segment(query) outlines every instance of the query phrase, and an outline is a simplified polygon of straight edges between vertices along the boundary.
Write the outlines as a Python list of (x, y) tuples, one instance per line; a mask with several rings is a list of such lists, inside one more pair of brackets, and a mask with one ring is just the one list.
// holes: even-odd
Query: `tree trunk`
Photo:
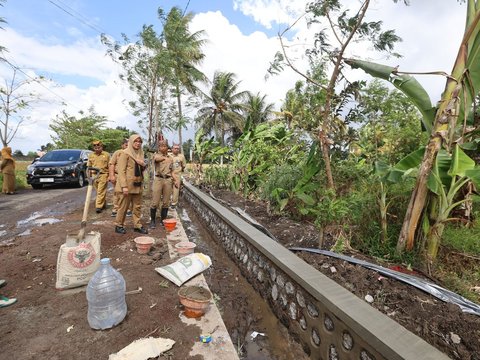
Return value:
[(178, 135), (179, 141), (180, 153), (183, 153), (183, 149), (182, 144), (183, 143), (182, 138), (182, 129), (183, 115), (182, 110), (181, 95), (180, 90), (178, 84), (177, 85), (177, 103), (179, 115), (178, 126)]
[(152, 78), (151, 92), (149, 101), (148, 120), (147, 130), (148, 132), (148, 146), (150, 147), (152, 143), (153, 135), (152, 128), (153, 130), (154, 116), (154, 111), (156, 104), (156, 96), (155, 88), (156, 90), (157, 81), (156, 76)]
[(386, 186), (381, 182), (380, 181), (380, 186), (381, 192), (379, 200), (378, 198), (378, 202), (380, 209), (380, 213), (381, 235), (381, 243), (386, 245), (388, 231), (387, 233), (388, 228), (387, 217), (387, 213), (386, 192), (387, 194)]
[(443, 233), (444, 227), (445, 226), (443, 222), (438, 222), (433, 225), (428, 233), (427, 240), (427, 249), (425, 258), (425, 262), (427, 265), (430, 272), (431, 273), (432, 268), (438, 253), (439, 246), (441, 241), (441, 237)]
[(327, 139), (323, 130), (320, 130), (319, 135), (319, 139), (321, 146), (322, 151), (322, 155), (324, 162), (325, 166), (325, 170), (327, 178), (327, 187), (330, 189), (335, 190), (335, 189), (332, 172), (331, 167), (329, 152), (329, 148), (328, 139)]
[(426, 199), (428, 194), (427, 181), (435, 161), (438, 152), (443, 144), (444, 138), (448, 133), (449, 124), (454, 123), (452, 117), (456, 119), (458, 115), (459, 95), (462, 85), (449, 79), (440, 107), (435, 118), (435, 124), (421, 164), (414, 189), (411, 196), (397, 244), (396, 249), (397, 253), (402, 253), (404, 249), (411, 250), (414, 245), (415, 234), (419, 220), (424, 209)]

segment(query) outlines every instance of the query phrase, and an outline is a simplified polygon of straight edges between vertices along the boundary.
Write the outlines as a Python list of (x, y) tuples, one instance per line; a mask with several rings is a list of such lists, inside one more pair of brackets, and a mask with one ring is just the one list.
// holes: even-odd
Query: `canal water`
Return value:
[(212, 266), (203, 273), (212, 292), (223, 319), (239, 355), (241, 359), (256, 360), (297, 360), (308, 359), (300, 345), (291, 338), (286, 329), (273, 314), (265, 300), (259, 295), (242, 275), (236, 265), (218, 244), (209, 230), (196, 215), (194, 210), (184, 200), (183, 207), (178, 209), (178, 214), (182, 222), (188, 238), (197, 244), (196, 251), (209, 255), (212, 260)]

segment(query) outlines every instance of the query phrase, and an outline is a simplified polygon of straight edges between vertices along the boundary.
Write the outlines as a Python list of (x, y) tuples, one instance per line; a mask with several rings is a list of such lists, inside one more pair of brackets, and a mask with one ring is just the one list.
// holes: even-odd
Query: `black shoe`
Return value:
[(126, 234), (126, 232), (127, 232), (125, 228), (121, 226), (115, 226), (115, 232), (118, 233), (122, 234)]
[(101, 213), (102, 211), (102, 209), (100, 208), (96, 208), (96, 213)]
[(143, 234), (148, 234), (148, 230), (143, 227), (139, 227), (141, 228), (134, 228), (134, 232), (137, 232)]
[(132, 215), (132, 211), (128, 210), (126, 213), (127, 218), (128, 217), (131, 217)]
[(168, 214), (168, 209), (169, 211), (168, 207), (166, 208), (162, 208), (161, 213), (161, 219), (162, 223), (164, 219), (165, 220), (167, 218)]
[(117, 213), (118, 212), (113, 212), (112, 210), (111, 217), (116, 217)]

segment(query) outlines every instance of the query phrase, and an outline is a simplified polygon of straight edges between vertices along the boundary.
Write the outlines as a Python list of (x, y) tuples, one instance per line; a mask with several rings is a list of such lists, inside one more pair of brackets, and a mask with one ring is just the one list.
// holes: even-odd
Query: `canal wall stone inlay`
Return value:
[(305, 352), (313, 359), (343, 359), (376, 360), (384, 359), (439, 360), (448, 359), (447, 356), (366, 303), (333, 281), (235, 214), (187, 182), (184, 188), (183, 197), (211, 231), (216, 241), (220, 243), (230, 258), (234, 260), (244, 276), (269, 304), (276, 316), (286, 327), (294, 338), (300, 342)]

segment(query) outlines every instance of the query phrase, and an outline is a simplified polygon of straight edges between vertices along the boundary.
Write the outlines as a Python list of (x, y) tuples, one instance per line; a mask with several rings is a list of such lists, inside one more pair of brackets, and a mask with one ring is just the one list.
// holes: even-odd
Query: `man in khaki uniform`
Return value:
[(179, 187), (179, 181), (173, 171), (173, 158), (168, 155), (168, 144), (166, 140), (161, 140), (158, 144), (158, 152), (153, 156), (154, 170), (154, 175), (152, 195), (152, 200), (150, 208), (150, 214), (151, 220), (150, 225), (151, 229), (156, 227), (156, 212), (161, 202), (162, 206), (161, 211), (161, 222), (167, 217), (172, 191), (172, 186)]
[(98, 176), (93, 185), (96, 190), (96, 198), (95, 202), (96, 212), (99, 213), (106, 207), (106, 196), (107, 184), (109, 172), (109, 165), (110, 156), (107, 152), (103, 151), (103, 144), (100, 140), (96, 140), (92, 142), (94, 151), (95, 152), (91, 153), (88, 159), (87, 166), (92, 167), (98, 168), (99, 172)]
[(180, 151), (180, 144), (173, 144), (172, 151), (173, 167), (173, 171), (179, 181), (179, 187), (173, 186), (173, 192), (171, 205), (174, 209), (178, 203), (179, 194), (180, 190), (181, 182), (181, 176), (185, 168), (186, 164), (186, 160), (184, 156)]

